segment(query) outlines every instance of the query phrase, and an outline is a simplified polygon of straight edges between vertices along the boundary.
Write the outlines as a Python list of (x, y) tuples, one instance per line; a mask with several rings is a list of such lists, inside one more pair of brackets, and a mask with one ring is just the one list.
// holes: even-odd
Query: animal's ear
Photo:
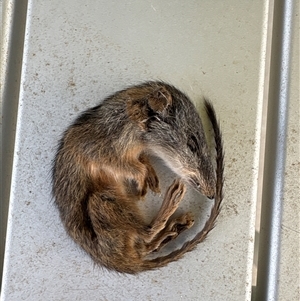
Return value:
[(169, 105), (170, 106), (172, 103), (172, 97), (169, 91), (168, 91), (163, 87), (161, 87), (153, 92), (153, 94), (149, 96), (148, 103), (150, 109), (154, 112), (159, 114), (163, 114)]
[(151, 117), (155, 116), (161, 116), (166, 114), (166, 110), (172, 103), (172, 98), (171, 94), (165, 87), (160, 87), (156, 89), (151, 91), (142, 91), (146, 94), (142, 95), (136, 92), (130, 94), (130, 98), (127, 102), (127, 111), (129, 116), (133, 121), (137, 122), (142, 129), (146, 129), (146, 123)]

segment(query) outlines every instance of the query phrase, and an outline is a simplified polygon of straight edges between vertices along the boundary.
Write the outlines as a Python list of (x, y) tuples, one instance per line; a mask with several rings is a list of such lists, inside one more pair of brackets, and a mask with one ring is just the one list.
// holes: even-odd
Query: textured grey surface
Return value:
[[(123, 2), (103, 1), (46, 1), (30, 0), (28, 9), (21, 88), (18, 116), (9, 217), (2, 300), (167, 300), (250, 300), (258, 168), (259, 140), (261, 129), (258, 122), (262, 104), (260, 91), (263, 87), (261, 78), (264, 55), (263, 43), (265, 27), (266, 11), (261, 1), (242, 2), (235, 0), (223, 2), (197, 1), (187, 4), (182, 2), (140, 1)], [(162, 269), (133, 276), (115, 274), (94, 266), (90, 260), (66, 235), (51, 200), (50, 169), (57, 141), (62, 132), (81, 110), (96, 104), (107, 95), (129, 84), (149, 79), (164, 79), (187, 92), (196, 103), (204, 94), (212, 99), (221, 122), (224, 136), (226, 153), (226, 176), (224, 205), (216, 227), (205, 242), (182, 259)], [(183, 205), (198, 210), (200, 219), (205, 219), (205, 207), (208, 203), (200, 196), (189, 193)], [(168, 171), (162, 168), (161, 173), (168, 179)], [(148, 206), (154, 197), (149, 195)]]

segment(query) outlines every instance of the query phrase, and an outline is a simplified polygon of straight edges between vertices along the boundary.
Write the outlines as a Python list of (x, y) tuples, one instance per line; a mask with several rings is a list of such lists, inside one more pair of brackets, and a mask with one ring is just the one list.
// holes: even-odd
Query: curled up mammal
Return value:
[[(66, 131), (61, 139), (53, 165), (53, 194), (63, 223), (68, 233), (91, 257), (95, 262), (110, 269), (127, 273), (135, 273), (163, 266), (172, 261), (177, 260), (203, 240), (214, 225), (215, 220), (218, 215), (222, 198), (223, 176), (223, 155), (221, 134), (212, 105), (206, 101), (205, 106), (214, 131), (216, 148), (216, 172), (213, 166), (201, 121), (196, 109), (187, 96), (174, 87), (162, 82), (147, 82), (118, 92), (104, 100), (101, 104), (82, 113)], [(215, 202), (210, 216), (203, 229), (190, 241), (168, 255), (150, 260), (146, 256), (158, 250), (184, 230), (190, 228), (194, 222), (193, 216), (190, 212), (173, 219), (171, 218), (184, 196), (186, 182)], [(136, 202), (145, 197), (148, 188), (155, 192), (160, 191), (158, 178), (149, 160), (148, 155), (158, 156), (179, 176), (167, 190), (158, 213), (150, 224), (146, 224)]]

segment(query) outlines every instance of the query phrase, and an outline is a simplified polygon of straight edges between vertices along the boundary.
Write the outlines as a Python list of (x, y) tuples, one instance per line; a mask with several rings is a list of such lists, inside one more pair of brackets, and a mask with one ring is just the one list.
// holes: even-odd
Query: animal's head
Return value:
[(151, 152), (158, 156), (178, 175), (204, 195), (210, 198), (214, 198), (216, 183), (216, 178), (208, 148), (201, 120), (194, 106), (187, 96), (172, 86), (162, 83), (153, 82), (148, 84), (153, 86), (153, 93), (149, 94), (147, 98), (142, 101), (138, 110), (141, 114), (137, 120), (144, 133), (143, 138), (148, 145)]

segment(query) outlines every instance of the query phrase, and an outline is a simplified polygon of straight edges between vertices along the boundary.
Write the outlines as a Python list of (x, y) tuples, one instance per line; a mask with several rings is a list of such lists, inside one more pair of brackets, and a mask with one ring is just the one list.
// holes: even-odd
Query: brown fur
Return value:
[[(53, 165), (53, 194), (63, 223), (68, 233), (92, 258), (96, 263), (120, 272), (135, 273), (163, 266), (172, 261), (179, 259), (185, 253), (191, 250), (206, 237), (207, 233), (213, 228), (215, 220), (219, 212), (222, 199), (223, 175), (223, 156), (221, 135), (212, 105), (206, 101), (205, 105), (215, 133), (217, 157), (217, 169), (215, 173), (210, 157), (201, 121), (193, 105), (187, 96), (172, 86), (162, 82), (148, 82), (116, 93), (106, 99), (98, 106), (84, 112), (67, 130), (61, 140)], [(215, 198), (215, 203), (210, 216), (203, 229), (196, 237), (179, 249), (166, 256), (147, 261), (146, 256), (158, 250), (185, 230), (194, 224), (192, 213), (186, 213), (175, 219), (170, 218), (183, 198), (186, 190), (184, 183), (189, 183), (201, 193), (210, 198)], [(159, 157), (182, 179), (176, 179), (166, 192), (160, 210), (150, 224), (146, 223), (137, 206), (137, 201), (145, 197), (148, 187), (155, 192), (160, 191), (158, 178), (148, 158), (150, 153)]]

